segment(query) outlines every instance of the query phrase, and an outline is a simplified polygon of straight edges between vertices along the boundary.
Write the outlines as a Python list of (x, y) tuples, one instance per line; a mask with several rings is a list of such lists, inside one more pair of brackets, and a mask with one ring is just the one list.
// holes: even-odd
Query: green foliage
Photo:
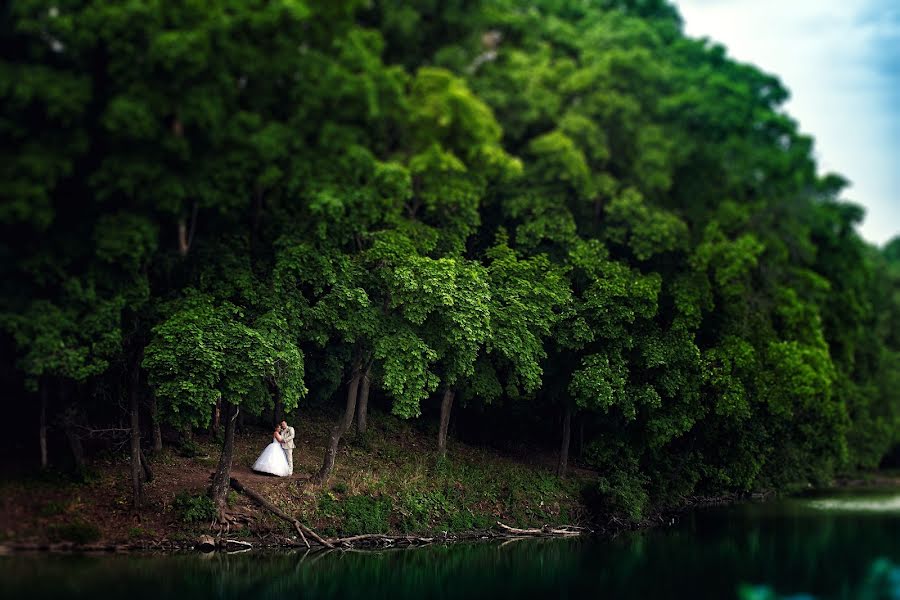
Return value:
[(71, 542), (77, 544), (88, 544), (96, 542), (101, 538), (101, 531), (95, 524), (85, 521), (78, 520), (63, 524), (51, 525), (46, 532), (50, 540), (56, 542)]
[(182, 436), (177, 445), (177, 451), (180, 456), (187, 458), (193, 458), (201, 455), (202, 449), (192, 437)]
[(61, 515), (66, 513), (68, 509), (68, 503), (62, 501), (52, 500), (42, 506), (39, 512), (40, 515), (46, 517), (51, 517)]
[(186, 523), (206, 523), (211, 522), (216, 518), (217, 512), (214, 504), (211, 498), (206, 495), (192, 495), (185, 492), (179, 492), (176, 496), (172, 506), (179, 518)]
[(318, 509), (324, 515), (339, 522), (340, 532), (347, 535), (370, 533), (387, 533), (390, 529), (389, 517), (392, 511), (392, 504), (389, 498), (377, 498), (366, 495), (353, 495), (340, 499), (330, 493), (326, 493), (320, 498)]
[(593, 508), (615, 513), (621, 517), (636, 522), (640, 521), (646, 510), (650, 508), (649, 479), (642, 471), (634, 450), (618, 441), (608, 440), (601, 441), (597, 440), (586, 449), (586, 460), (602, 474), (597, 482), (590, 484), (592, 489), (588, 489), (586, 497), (601, 506)]
[(128, 537), (134, 540), (153, 539), (153, 532), (146, 529), (142, 527), (137, 526), (129, 529), (128, 533)]
[[(205, 427), (222, 401), (256, 415), (279, 399), (289, 411), (312, 389), (312, 401), (327, 402), (361, 368), (371, 372), (373, 394), (389, 398), (395, 416), (420, 419), (441, 387), (455, 391), (468, 422), (493, 428), (487, 439), (555, 445), (557, 415), (574, 413), (586, 436), (580, 460), (601, 470), (604, 505), (634, 520), (673, 493), (714, 492), (829, 478), (837, 469), (873, 467), (900, 442), (900, 239), (875, 249), (855, 232), (863, 211), (841, 199), (845, 179), (817, 172), (812, 143), (784, 111), (787, 91), (776, 77), (730, 59), (722, 47), (684, 35), (675, 7), (662, 1), (582, 3), (508, 0), (465, 3), (307, 2), (171, 4), (86, 2), (54, 7), (22, 0), (9, 5), (0, 34), (0, 126), (6, 142), (0, 152), (0, 253), (5, 286), (0, 298), (0, 327), (8, 335), (6, 387), (51, 395), (50, 422), (64, 409), (103, 422), (115, 420), (130, 376), (156, 396), (163, 419), (177, 428)], [(385, 514), (399, 512), (403, 528), (478, 526), (484, 513), (454, 510), (456, 505), (506, 493), (487, 479), (474, 477), (486, 496), (470, 497), (449, 485), (375, 501), (346, 498), (333, 510), (353, 528), (385, 526)]]
[(295, 408), (300, 397), (306, 390), (302, 383), (303, 369), (302, 355), (287, 335), (284, 322), (267, 314), (253, 327), (241, 323), (244, 311), (229, 302), (216, 305), (208, 295), (190, 294), (177, 307), (169, 318), (153, 329), (154, 337), (146, 348), (143, 366), (147, 369), (150, 383), (158, 397), (166, 401), (165, 406), (173, 422), (182, 425), (200, 426), (208, 424), (216, 402), (223, 398), (232, 404), (246, 407), (257, 414), (270, 399), (264, 381), (269, 378), (280, 384), (284, 392), (283, 400), (286, 411)]

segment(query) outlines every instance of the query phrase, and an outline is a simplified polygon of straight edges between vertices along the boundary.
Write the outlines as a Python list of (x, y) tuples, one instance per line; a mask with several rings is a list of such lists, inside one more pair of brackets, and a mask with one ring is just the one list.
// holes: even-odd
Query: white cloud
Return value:
[(861, 3), (842, 0), (677, 0), (688, 34), (695, 37), (707, 37), (725, 45), (734, 59), (755, 64), (763, 70), (777, 75), (792, 92), (785, 109), (799, 121), (801, 130), (814, 136), (820, 171), (837, 171), (852, 181), (852, 186), (845, 194), (849, 199), (866, 207), (868, 215), (861, 229), (865, 238), (881, 244), (900, 232), (900, 107), (894, 105), (900, 82), (900, 73), (881, 68), (881, 61), (900, 50), (900, 14), (891, 0), (867, 0)]

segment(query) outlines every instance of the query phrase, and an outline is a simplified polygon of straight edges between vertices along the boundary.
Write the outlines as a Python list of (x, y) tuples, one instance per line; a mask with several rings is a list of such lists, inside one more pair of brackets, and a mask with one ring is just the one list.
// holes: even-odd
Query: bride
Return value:
[(291, 470), (280, 442), (274, 437), (272, 443), (267, 446), (251, 468), (255, 471), (272, 474), (281, 477), (285, 477), (291, 475)]

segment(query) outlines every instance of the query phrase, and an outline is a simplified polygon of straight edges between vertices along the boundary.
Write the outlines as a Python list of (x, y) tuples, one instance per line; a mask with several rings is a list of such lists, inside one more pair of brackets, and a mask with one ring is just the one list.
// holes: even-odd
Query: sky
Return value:
[(675, 0), (684, 20), (685, 33), (693, 37), (707, 37), (726, 46), (730, 56), (778, 76), (792, 94), (785, 110), (798, 121), (802, 132), (814, 136), (819, 172), (837, 172), (852, 182), (842, 197), (865, 207), (867, 215), (859, 231), (869, 241), (881, 245), (900, 234), (900, 0)]

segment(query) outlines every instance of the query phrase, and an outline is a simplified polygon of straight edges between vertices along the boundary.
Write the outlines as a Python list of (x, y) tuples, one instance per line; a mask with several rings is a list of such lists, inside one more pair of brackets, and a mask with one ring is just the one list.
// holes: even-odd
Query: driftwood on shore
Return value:
[(515, 536), (540, 537), (557, 537), (578, 536), (584, 533), (586, 529), (579, 527), (567, 525), (553, 527), (546, 525), (540, 528), (530, 528), (526, 529), (510, 527), (498, 521), (497, 524), (500, 529)]
[[(519, 529), (499, 523), (496, 528), (482, 530), (473, 530), (459, 533), (441, 532), (428, 537), (405, 535), (365, 534), (325, 540), (321, 538), (323, 543), (314, 538), (315, 546), (271, 533), (261, 536), (254, 542), (233, 539), (222, 536), (216, 537), (205, 534), (192, 543), (166, 539), (146, 541), (141, 543), (121, 544), (102, 543), (96, 544), (77, 544), (70, 542), (52, 544), (36, 543), (0, 544), (0, 555), (22, 552), (120, 553), (145, 551), (170, 552), (194, 548), (205, 552), (224, 551), (231, 553), (259, 549), (292, 548), (326, 550), (358, 551), (424, 547), (434, 543), (444, 544), (471, 541), (505, 540), (509, 542), (532, 538), (567, 538), (593, 532), (587, 529), (571, 526), (545, 527), (537, 529)], [(256, 500), (251, 494), (256, 493), (251, 490), (248, 496)], [(287, 521), (291, 518), (279, 516)]]
[(294, 526), (307, 548), (311, 547), (307, 536), (325, 548), (343, 548), (348, 549), (374, 547), (403, 547), (427, 545), (436, 542), (444, 542), (485, 539), (529, 537), (575, 537), (590, 531), (581, 527), (566, 525), (552, 527), (546, 525), (540, 528), (528, 529), (516, 528), (497, 522), (498, 530), (474, 531), (456, 535), (446, 533), (427, 537), (407, 535), (394, 536), (383, 534), (363, 534), (339, 538), (325, 539), (293, 517), (289, 515), (235, 478), (231, 478), (230, 483), (232, 488), (245, 495), (270, 512)]
[(231, 478), (230, 484), (233, 489), (245, 495), (270, 512), (289, 523), (294, 527), (307, 548), (311, 547), (308, 537), (324, 548), (342, 548), (346, 549), (404, 547), (427, 545), (436, 542), (446, 542), (485, 539), (532, 537), (573, 537), (589, 532), (585, 528), (567, 525), (553, 527), (549, 526), (532, 529), (515, 528), (497, 521), (498, 529), (468, 532), (460, 534), (451, 534), (444, 532), (438, 535), (427, 536), (372, 534), (364, 534), (338, 538), (324, 539), (311, 529), (264, 498), (257, 492), (243, 484), (235, 478)]

